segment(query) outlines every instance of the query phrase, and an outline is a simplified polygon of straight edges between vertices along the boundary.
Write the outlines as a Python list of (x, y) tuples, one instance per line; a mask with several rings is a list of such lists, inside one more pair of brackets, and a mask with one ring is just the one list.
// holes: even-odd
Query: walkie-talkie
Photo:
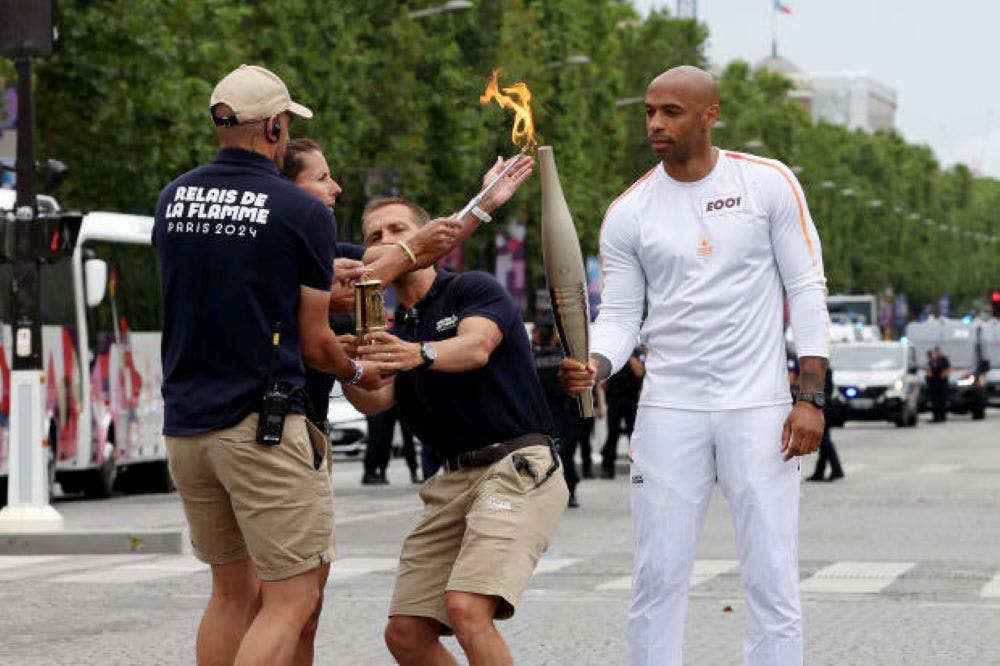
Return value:
[(275, 382), (274, 377), (274, 369), (280, 338), (280, 322), (277, 321), (272, 339), (272, 347), (266, 383), (266, 389), (261, 406), (256, 435), (258, 443), (272, 446), (280, 444), (284, 425), (291, 403), (293, 388), (285, 382)]

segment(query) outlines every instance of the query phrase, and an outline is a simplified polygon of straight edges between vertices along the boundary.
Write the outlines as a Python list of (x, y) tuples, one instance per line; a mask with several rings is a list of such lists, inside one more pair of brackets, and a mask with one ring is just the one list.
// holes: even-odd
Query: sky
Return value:
[[(754, 64), (771, 52), (772, 18), (777, 32), (778, 53), (809, 73), (864, 72), (897, 91), (896, 127), (909, 143), (928, 144), (944, 167), (961, 161), (983, 175), (1000, 179), (1000, 86), (994, 69), (1000, 62), (1000, 1), (988, 0), (781, 0), (792, 12), (788, 15), (773, 12), (774, 0), (697, 0), (698, 19), (710, 28), (707, 52), (710, 62), (723, 64), (738, 58)], [(655, 7), (676, 11), (676, 0), (632, 0), (643, 14)]]

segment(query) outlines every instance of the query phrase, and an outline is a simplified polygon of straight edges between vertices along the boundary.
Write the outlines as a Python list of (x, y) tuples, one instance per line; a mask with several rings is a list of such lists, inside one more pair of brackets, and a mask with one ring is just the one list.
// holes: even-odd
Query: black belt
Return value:
[(550, 446), (551, 441), (549, 437), (538, 433), (530, 433), (506, 441), (493, 444), (457, 455), (444, 456), (442, 463), (445, 470), (450, 472), (468, 469), (486, 467), (502, 459), (514, 451), (531, 446)]

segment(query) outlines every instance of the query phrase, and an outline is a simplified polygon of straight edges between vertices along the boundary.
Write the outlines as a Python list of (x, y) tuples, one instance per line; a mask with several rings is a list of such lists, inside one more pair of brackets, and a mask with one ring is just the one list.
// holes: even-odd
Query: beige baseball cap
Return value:
[(210, 111), (218, 104), (223, 103), (233, 109), (237, 123), (257, 121), (288, 111), (304, 118), (313, 118), (313, 112), (308, 108), (291, 100), (287, 87), (279, 77), (268, 69), (259, 66), (242, 64), (219, 81), (212, 93), (210, 101)]

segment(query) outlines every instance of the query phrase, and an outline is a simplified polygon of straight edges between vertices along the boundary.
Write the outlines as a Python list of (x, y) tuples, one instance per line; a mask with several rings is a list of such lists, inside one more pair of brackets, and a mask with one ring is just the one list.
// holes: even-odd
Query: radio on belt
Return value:
[(286, 417), (289, 411), (293, 394), (295, 389), (289, 383), (273, 381), (275, 359), (280, 339), (280, 322), (277, 321), (272, 339), (272, 350), (266, 382), (266, 390), (262, 401), (257, 428), (256, 437), (258, 443), (271, 446), (280, 444)]

